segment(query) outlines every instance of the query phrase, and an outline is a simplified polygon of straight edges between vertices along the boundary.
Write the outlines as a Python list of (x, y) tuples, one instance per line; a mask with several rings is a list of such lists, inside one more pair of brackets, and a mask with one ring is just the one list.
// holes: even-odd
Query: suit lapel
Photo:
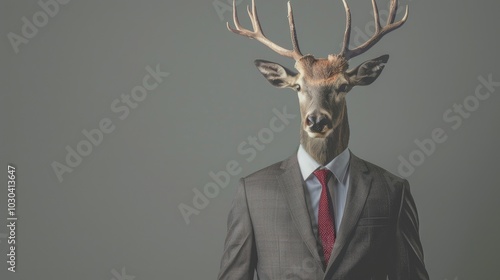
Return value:
[(353, 232), (356, 226), (370, 190), (372, 179), (371, 175), (369, 173), (365, 163), (351, 153), (351, 157), (349, 169), (349, 184), (344, 212), (339, 231), (337, 234), (332, 252), (326, 272), (333, 266), (333, 264), (339, 260), (338, 256), (341, 252), (343, 248), (349, 241), (349, 239)]
[(298, 163), (296, 153), (283, 162), (281, 167), (284, 171), (278, 178), (279, 184), (286, 198), (287, 202), (293, 221), (303, 240), (316, 261), (321, 265), (321, 259), (319, 255), (316, 238), (313, 233), (310, 216), (307, 208), (304, 191), (304, 183)]

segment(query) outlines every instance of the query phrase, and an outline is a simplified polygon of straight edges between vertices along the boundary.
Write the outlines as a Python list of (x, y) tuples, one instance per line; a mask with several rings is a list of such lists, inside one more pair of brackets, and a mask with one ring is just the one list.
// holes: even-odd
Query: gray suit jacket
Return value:
[(418, 231), (419, 224), (416, 207), (410, 191), (408, 182), (379, 167), (357, 157), (351, 153), (350, 168), (350, 182), (344, 214), (329, 262), (325, 269), (322, 264), (321, 246), (312, 229), (310, 215), (305, 197), (305, 183), (301, 175), (296, 154), (285, 160), (265, 168), (241, 179), (228, 219), (227, 233), (218, 280), (253, 280), (255, 270), (260, 280), (295, 279), (308, 280), (329, 279), (357, 280), (382, 279), (398, 280), (429, 279), (423, 260), (423, 252)]

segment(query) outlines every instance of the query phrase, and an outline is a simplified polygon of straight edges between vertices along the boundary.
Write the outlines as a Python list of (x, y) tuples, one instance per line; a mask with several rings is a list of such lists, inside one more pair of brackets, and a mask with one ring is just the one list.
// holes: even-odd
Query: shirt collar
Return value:
[[(350, 159), (350, 154), (349, 149), (346, 149), (338, 155), (331, 161), (324, 166), (325, 168), (329, 169), (340, 182), (344, 182), (345, 177), (348, 167)], [(300, 145), (297, 153), (297, 157), (302, 176), (304, 180), (307, 180), (313, 173), (316, 169), (322, 166), (318, 162), (311, 157), (305, 150), (302, 145)]]

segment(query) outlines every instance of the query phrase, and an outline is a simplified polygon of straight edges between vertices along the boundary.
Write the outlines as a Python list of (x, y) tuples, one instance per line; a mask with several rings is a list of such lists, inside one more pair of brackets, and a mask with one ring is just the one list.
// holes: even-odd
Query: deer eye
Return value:
[(295, 84), (293, 87), (296, 91), (300, 91), (301, 90), (301, 86), (299, 84)]
[(343, 92), (341, 93), (347, 92), (348, 88), (348, 84), (342, 84), (338, 87), (337, 91), (340, 93)]

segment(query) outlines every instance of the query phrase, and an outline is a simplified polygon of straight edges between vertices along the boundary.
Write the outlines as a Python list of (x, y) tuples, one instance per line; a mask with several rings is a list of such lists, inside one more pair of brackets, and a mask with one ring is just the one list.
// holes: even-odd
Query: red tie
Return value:
[(334, 218), (330, 206), (330, 200), (328, 194), (327, 182), (330, 178), (332, 174), (329, 169), (322, 169), (314, 171), (314, 174), (318, 179), (322, 186), (322, 190), (319, 203), (318, 216), (318, 224), (319, 236), (321, 240), (322, 244), (324, 258), (325, 262), (325, 266), (328, 264), (335, 240), (336, 236), (335, 233)]

